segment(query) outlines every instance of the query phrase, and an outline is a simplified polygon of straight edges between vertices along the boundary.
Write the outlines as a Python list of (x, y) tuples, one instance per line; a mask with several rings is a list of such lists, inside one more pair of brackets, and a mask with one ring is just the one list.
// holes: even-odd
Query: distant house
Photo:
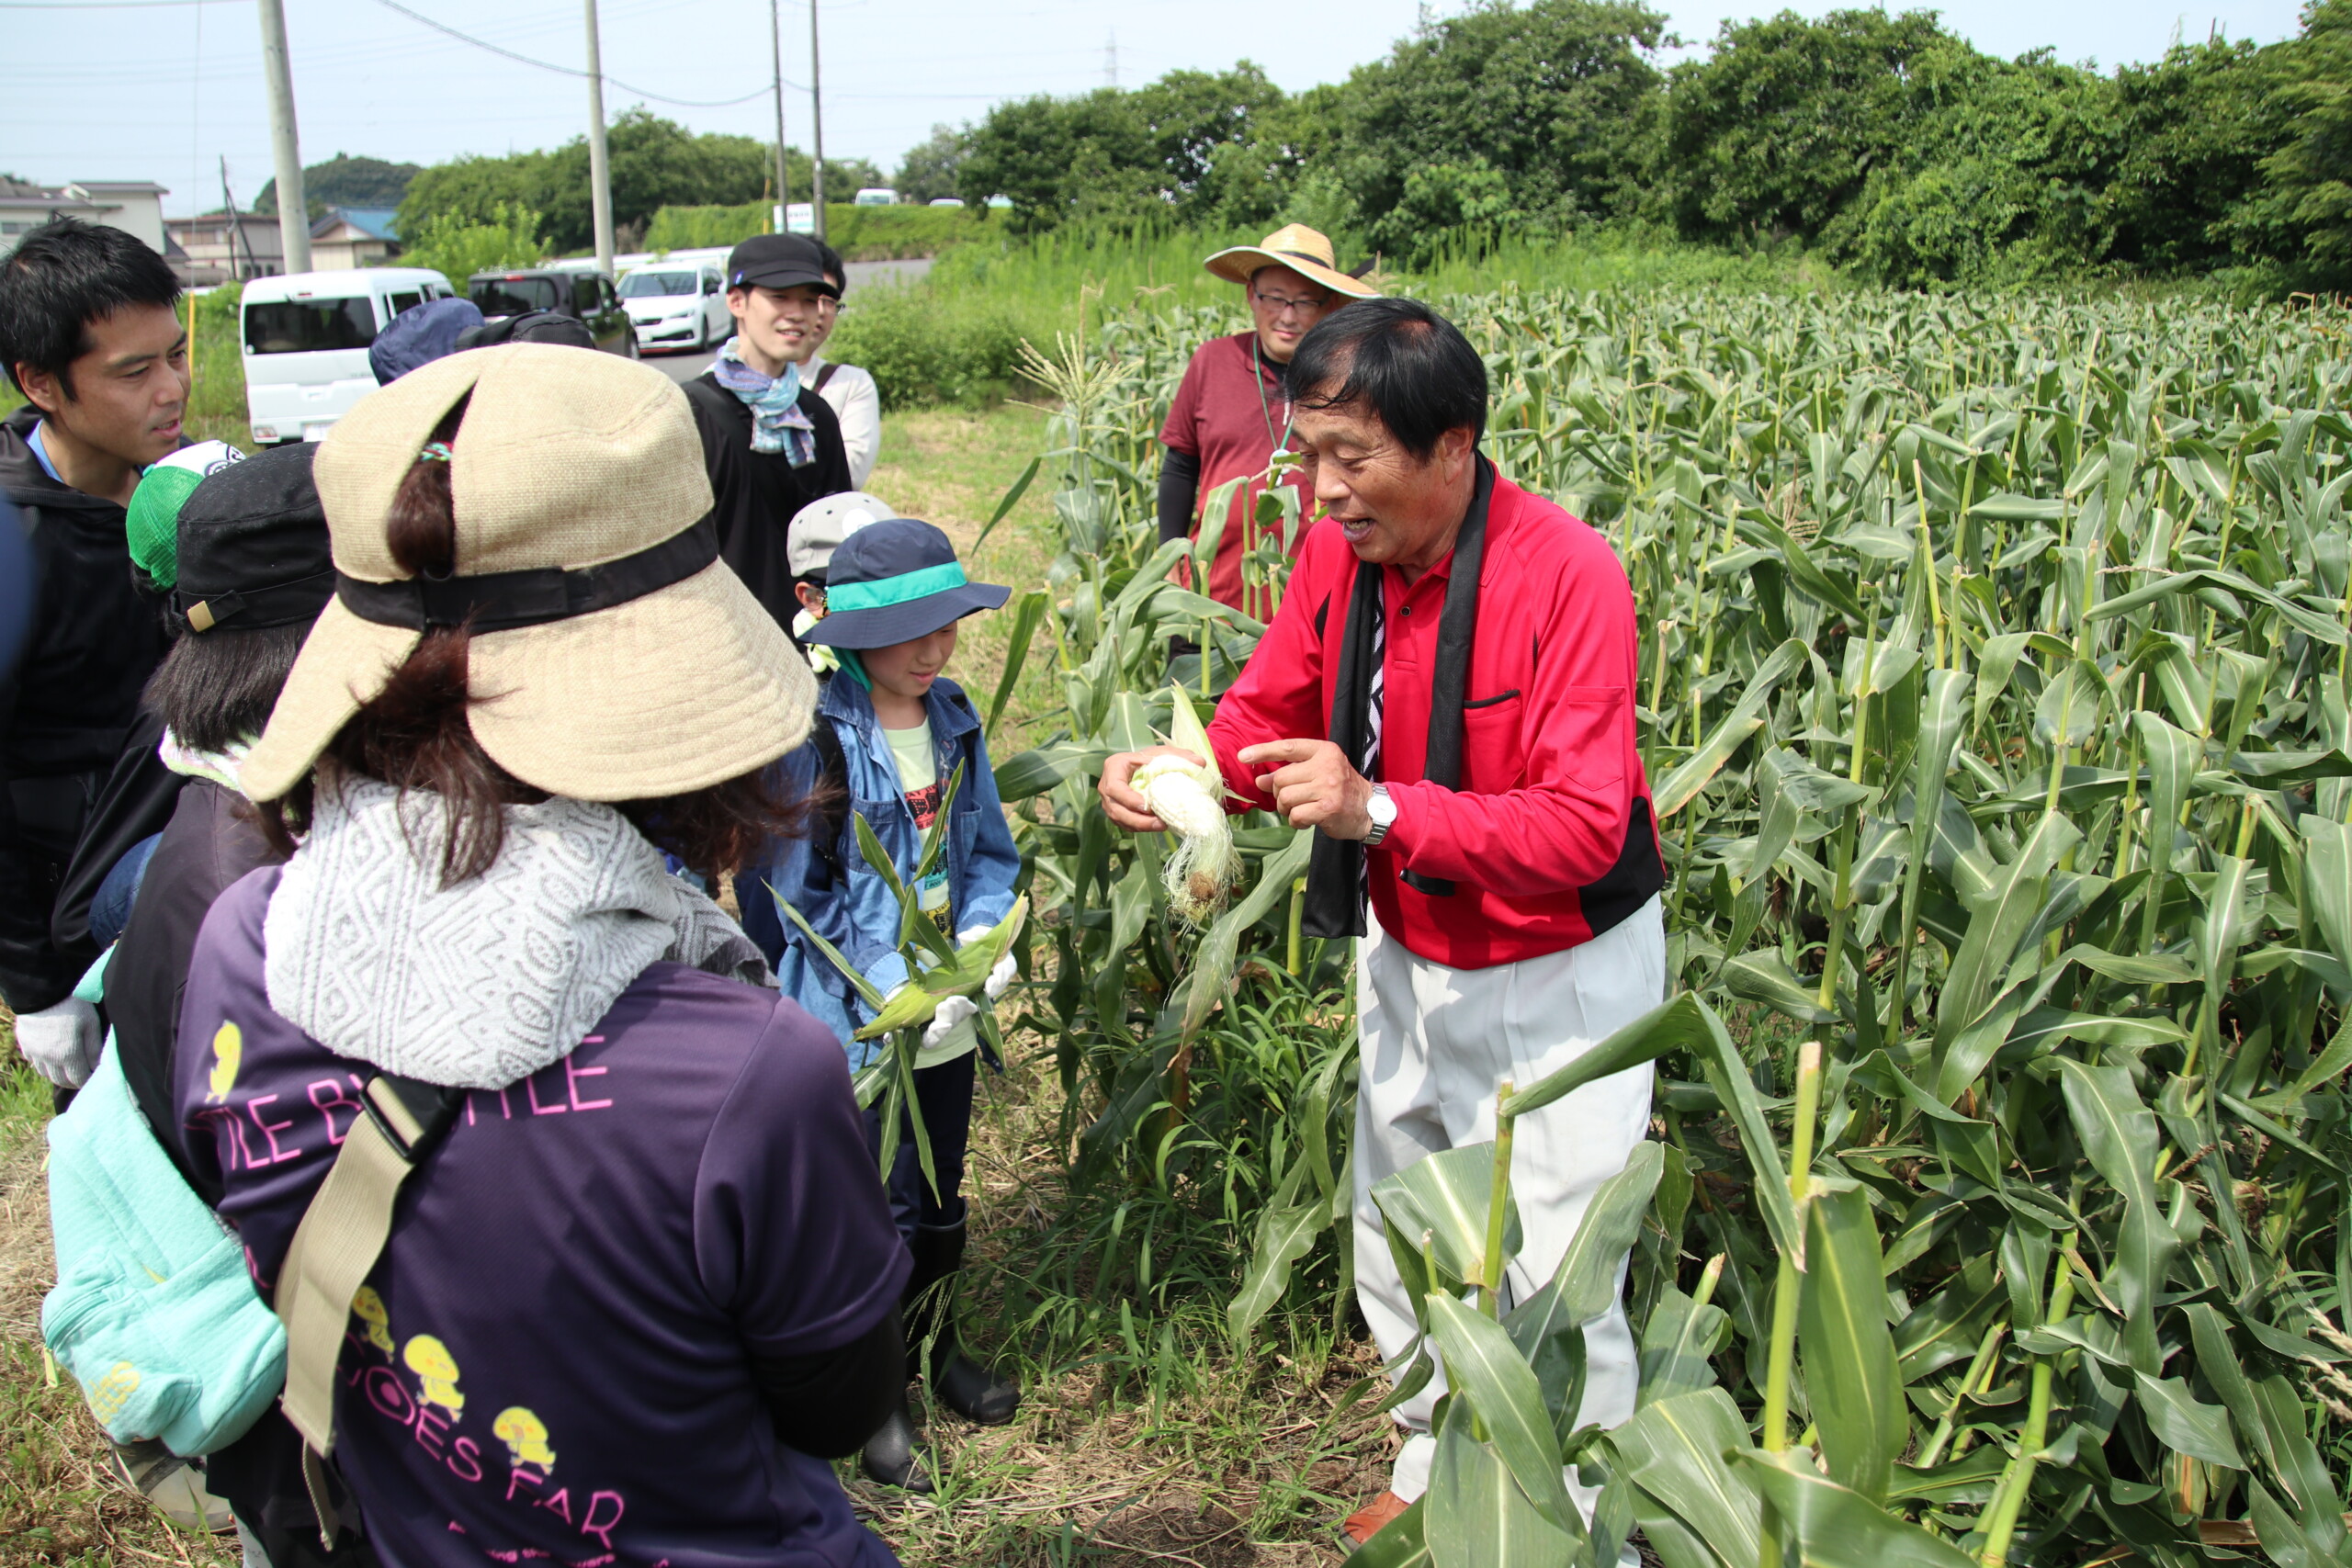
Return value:
[(254, 213), (233, 214), (217, 212), (193, 217), (165, 219), (165, 230), (179, 254), (170, 257), (185, 286), (205, 287), (284, 273), (282, 236), (277, 216)]
[(0, 177), (0, 256), (12, 252), (25, 234), (55, 217), (69, 216), (129, 231), (168, 258), (175, 247), (165, 229), (159, 200), (168, 188), (149, 181), (74, 181), (59, 186), (43, 186)]
[(332, 207), (311, 227), (312, 269), (319, 271), (346, 270), (382, 265), (400, 254), (401, 247), (394, 223), (397, 209)]

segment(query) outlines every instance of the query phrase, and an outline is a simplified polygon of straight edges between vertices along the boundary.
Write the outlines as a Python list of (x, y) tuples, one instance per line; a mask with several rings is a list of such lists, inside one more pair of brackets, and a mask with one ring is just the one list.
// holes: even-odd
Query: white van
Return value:
[(252, 437), (260, 446), (321, 439), (339, 417), (377, 387), (367, 353), (376, 335), (401, 310), (428, 299), (454, 296), (457, 292), (440, 272), (423, 269), (389, 267), (297, 274), (256, 279), (243, 286), (241, 301), (244, 369)]

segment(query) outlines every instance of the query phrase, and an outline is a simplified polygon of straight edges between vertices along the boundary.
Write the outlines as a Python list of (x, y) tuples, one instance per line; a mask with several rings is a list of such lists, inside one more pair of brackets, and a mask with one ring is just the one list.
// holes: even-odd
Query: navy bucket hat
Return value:
[(806, 636), (808, 642), (852, 650), (878, 649), (924, 637), (968, 615), (1002, 606), (1009, 596), (1009, 587), (968, 582), (947, 535), (929, 523), (910, 519), (878, 520), (848, 536), (834, 552), (828, 573), (827, 613)]

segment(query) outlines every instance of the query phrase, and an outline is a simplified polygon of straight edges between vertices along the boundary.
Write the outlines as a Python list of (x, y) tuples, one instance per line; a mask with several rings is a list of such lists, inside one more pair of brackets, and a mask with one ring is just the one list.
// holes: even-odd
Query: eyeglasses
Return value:
[(1329, 305), (1329, 296), (1308, 299), (1270, 294), (1253, 289), (1251, 293), (1252, 299), (1277, 316), (1295, 310), (1303, 313), (1320, 310)]

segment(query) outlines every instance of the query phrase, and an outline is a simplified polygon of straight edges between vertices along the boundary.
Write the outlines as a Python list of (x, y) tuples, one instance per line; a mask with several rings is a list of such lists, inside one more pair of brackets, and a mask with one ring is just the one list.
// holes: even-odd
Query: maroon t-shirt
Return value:
[[(638, 1568), (886, 1568), (896, 1558), (857, 1521), (828, 1463), (783, 1447), (752, 1381), (751, 1359), (808, 1356), (852, 1344), (897, 1303), (910, 1264), (883, 1201), (839, 1043), (789, 998), (674, 964), (659, 962), (638, 976), (571, 1055), (501, 1091), (471, 1093), (443, 1145), (401, 1193), (386, 1251), (356, 1300), (340, 1361), (334, 1460), (356, 1493), (368, 1536), (386, 1564), (536, 1562)], [(368, 1066), (333, 1055), (267, 1005), (263, 919), (280, 868), (252, 873), (213, 904), (196, 946), (182, 1012), (175, 1097), (190, 1161), (226, 1190), (220, 1213), (239, 1233), (256, 1287), (269, 1292), (294, 1232), (356, 1114)]]
[[(1254, 331), (1212, 340), (1195, 350), (1159, 437), (1167, 447), (1198, 457), (1201, 466), (1199, 507), (1216, 488), (1237, 478), (1255, 480), (1267, 470), (1278, 441), (1286, 439), (1291, 408), (1277, 367), (1259, 356)], [(1240, 560), (1261, 536), (1254, 520), (1256, 497), (1264, 487), (1252, 481), (1237, 491), (1211, 570), (1210, 596), (1263, 620), (1271, 616), (1272, 604), (1243, 602)], [(1295, 469), (1283, 481), (1301, 489), (1302, 515), (1292, 542), (1294, 557), (1303, 543), (1314, 503)], [(1196, 510), (1193, 536), (1198, 537), (1200, 517)]]

